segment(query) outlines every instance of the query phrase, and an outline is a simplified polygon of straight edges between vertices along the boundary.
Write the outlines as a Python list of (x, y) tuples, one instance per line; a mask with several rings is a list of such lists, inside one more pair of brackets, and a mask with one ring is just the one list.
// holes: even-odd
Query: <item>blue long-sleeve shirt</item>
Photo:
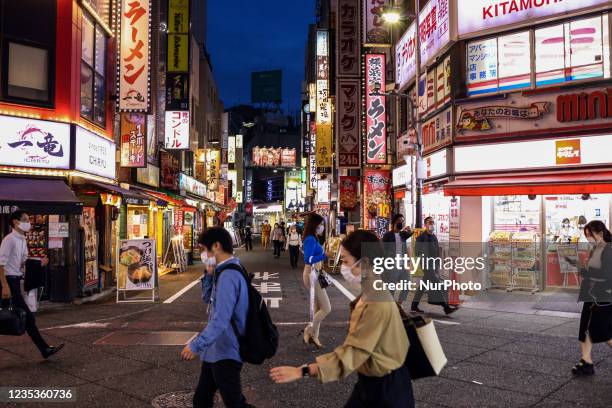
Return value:
[(327, 257), (325, 253), (323, 248), (318, 241), (315, 236), (309, 234), (306, 238), (303, 243), (304, 259), (305, 264), (310, 265), (317, 263), (326, 259)]
[[(241, 272), (233, 269), (226, 269), (219, 277), (215, 285), (212, 276), (206, 276), (202, 279), (203, 287), (203, 297), (211, 303), (211, 308), (208, 323), (204, 330), (190, 342), (189, 347), (192, 352), (200, 355), (201, 360), (210, 363), (228, 359), (242, 362), (240, 357), (239, 344), (231, 324), (232, 319), (234, 321), (240, 334), (244, 335), (246, 328), (246, 320), (248, 309), (248, 290), (246, 282)], [(215, 268), (216, 275), (221, 267), (227, 263), (239, 264), (239, 259), (232, 257)]]

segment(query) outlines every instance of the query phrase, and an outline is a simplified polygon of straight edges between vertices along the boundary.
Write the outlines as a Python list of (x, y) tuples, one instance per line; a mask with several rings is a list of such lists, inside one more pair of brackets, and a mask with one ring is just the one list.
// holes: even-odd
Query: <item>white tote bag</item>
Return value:
[(419, 317), (404, 319), (404, 325), (407, 331), (410, 344), (406, 362), (413, 380), (416, 379), (439, 375), (442, 370), (447, 364), (447, 359), (444, 352), (436, 331), (433, 321)]

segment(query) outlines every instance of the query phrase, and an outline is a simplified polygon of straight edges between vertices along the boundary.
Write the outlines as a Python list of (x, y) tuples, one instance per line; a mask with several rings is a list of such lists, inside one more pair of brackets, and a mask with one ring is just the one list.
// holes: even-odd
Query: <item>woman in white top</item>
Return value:
[(274, 249), (274, 258), (279, 258), (280, 256), (282, 241), (283, 236), (283, 232), (278, 223), (276, 223), (273, 230), (272, 231), (272, 238)]
[(299, 251), (302, 246), (302, 241), (300, 235), (297, 231), (296, 225), (292, 225), (290, 229), (289, 233), (287, 237), (286, 247), (289, 251), (291, 268), (295, 270), (298, 266)]

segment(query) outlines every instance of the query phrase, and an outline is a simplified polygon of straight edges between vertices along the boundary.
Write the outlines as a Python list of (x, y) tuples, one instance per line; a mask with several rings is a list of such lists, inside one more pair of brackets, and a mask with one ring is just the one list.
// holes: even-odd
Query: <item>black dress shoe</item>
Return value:
[(587, 363), (585, 360), (581, 359), (579, 363), (575, 365), (572, 369), (572, 373), (577, 376), (590, 376), (595, 374), (594, 368), (593, 364)]
[(57, 346), (51, 346), (41, 352), (42, 356), (46, 359), (60, 351), (64, 346), (66, 344), (62, 343)]

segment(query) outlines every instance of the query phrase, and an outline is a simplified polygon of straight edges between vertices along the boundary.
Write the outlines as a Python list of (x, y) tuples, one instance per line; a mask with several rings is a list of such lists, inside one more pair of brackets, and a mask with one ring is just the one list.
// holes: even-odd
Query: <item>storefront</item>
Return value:
[(253, 225), (254, 233), (261, 234), (261, 227), (266, 220), (272, 227), (277, 223), (285, 221), (283, 207), (281, 204), (270, 203), (272, 204), (256, 204), (253, 209)]

